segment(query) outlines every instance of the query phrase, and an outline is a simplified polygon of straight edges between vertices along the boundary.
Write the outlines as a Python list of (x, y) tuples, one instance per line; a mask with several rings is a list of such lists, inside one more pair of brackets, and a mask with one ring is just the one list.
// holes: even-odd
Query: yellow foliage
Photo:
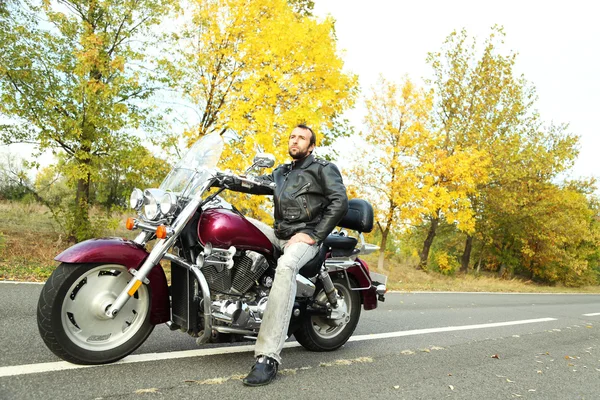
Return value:
[[(439, 215), (463, 231), (473, 232), (475, 223), (470, 197), (475, 195), (477, 186), (488, 179), (489, 158), (486, 152), (472, 147), (447, 149), (445, 132), (429, 129), (432, 110), (432, 95), (414, 85), (410, 80), (406, 79), (399, 85), (387, 81), (381, 78), (377, 87), (366, 101), (367, 110), (366, 123), (369, 130), (362, 135), (372, 151), (361, 153), (361, 163), (352, 170), (358, 189), (374, 201), (377, 209), (377, 218), (383, 226), (395, 227), (399, 224), (421, 224), (424, 218)], [(373, 164), (378, 166), (378, 173), (373, 173)]]
[[(191, 39), (184, 55), (186, 74), (186, 91), (200, 110), (201, 120), (198, 126), (186, 133), (191, 142), (208, 133), (229, 131), (235, 133), (235, 139), (227, 143), (220, 168), (241, 172), (251, 161), (257, 149), (274, 154), (279, 164), (287, 160), (287, 139), (292, 128), (299, 123), (305, 123), (317, 131), (318, 145), (332, 129), (335, 118), (353, 104), (357, 86), (357, 76), (342, 72), (343, 62), (337, 53), (332, 18), (327, 18), (322, 21), (295, 13), (287, 0), (194, 0), (193, 21), (187, 32)], [(236, 205), (255, 215), (263, 214), (260, 198), (235, 194)]]
[(456, 272), (459, 266), (459, 265), (455, 257), (450, 256), (444, 251), (440, 251), (435, 254), (435, 258), (439, 272), (445, 275), (450, 275)]

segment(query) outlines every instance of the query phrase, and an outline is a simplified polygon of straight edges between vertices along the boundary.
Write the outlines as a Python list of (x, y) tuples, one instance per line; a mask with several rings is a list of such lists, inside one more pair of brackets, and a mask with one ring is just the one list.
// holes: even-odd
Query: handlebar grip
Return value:
[(274, 190), (276, 188), (276, 184), (273, 182), (268, 183), (257, 180), (251, 178), (253, 177), (239, 176), (231, 173), (217, 172), (217, 178), (222, 185), (235, 185), (250, 186), (254, 185), (268, 187)]

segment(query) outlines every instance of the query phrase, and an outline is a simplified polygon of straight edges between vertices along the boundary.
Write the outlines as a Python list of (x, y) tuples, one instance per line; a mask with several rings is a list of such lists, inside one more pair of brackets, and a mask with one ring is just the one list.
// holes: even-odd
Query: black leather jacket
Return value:
[(249, 188), (236, 185), (230, 189), (255, 194), (265, 194), (274, 196), (274, 228), (276, 236), (281, 239), (288, 239), (298, 232), (304, 232), (320, 243), (327, 237), (347, 212), (348, 202), (346, 191), (340, 172), (335, 165), (327, 161), (315, 158), (312, 154), (303, 159), (280, 165), (270, 174), (260, 176), (258, 179), (267, 183), (275, 182), (276, 186), (274, 190), (263, 186), (256, 186)]

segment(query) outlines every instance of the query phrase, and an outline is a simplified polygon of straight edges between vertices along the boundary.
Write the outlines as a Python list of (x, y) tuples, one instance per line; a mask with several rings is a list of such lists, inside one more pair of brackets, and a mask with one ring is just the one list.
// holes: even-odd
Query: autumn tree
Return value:
[(446, 137), (442, 131), (431, 130), (432, 95), (406, 79), (399, 85), (381, 79), (371, 96), (366, 100), (367, 114), (365, 120), (367, 128), (362, 137), (370, 147), (360, 152), (360, 164), (354, 169), (352, 174), (359, 190), (369, 197), (377, 208), (377, 224), (381, 234), (379, 268), (382, 268), (388, 236), (394, 229), (403, 224), (420, 225), (429, 220), (429, 232), (422, 251), (420, 267), (425, 268), (430, 248), (440, 221), (446, 221), (464, 231), (471, 231), (474, 225), (473, 214), (469, 197), (478, 183), (486, 178), (487, 155), (473, 148), (455, 148), (450, 153), (445, 146)]
[(501, 276), (524, 275), (531, 279), (552, 283), (559, 282), (571, 286), (594, 282), (593, 272), (595, 266), (592, 259), (598, 251), (599, 240), (597, 220), (598, 212), (594, 204), (598, 203), (593, 194), (595, 187), (594, 182), (575, 181), (559, 184), (555, 183), (558, 171), (563, 171), (565, 162), (575, 150), (560, 135), (541, 143), (533, 144), (524, 149), (521, 161), (508, 170), (502, 185), (486, 188), (485, 201), (477, 236), (481, 244), (475, 254), (478, 266), (490, 270), (497, 270)]
[[(472, 147), (486, 152), (490, 157), (489, 180), (480, 184), (474, 192), (478, 196), (470, 196), (476, 219), (480, 221), (484, 208), (487, 188), (497, 187), (506, 177), (506, 171), (513, 165), (518, 165), (524, 148), (531, 143), (540, 143), (546, 140), (549, 133), (540, 128), (539, 117), (533, 108), (536, 99), (534, 90), (522, 76), (516, 76), (514, 69), (516, 58), (514, 53), (502, 54), (504, 31), (499, 27), (493, 27), (490, 35), (480, 48), (476, 40), (469, 37), (466, 31), (454, 32), (447, 38), (440, 52), (430, 53), (427, 59), (433, 70), (433, 77), (430, 81), (435, 93), (434, 121), (437, 127), (446, 134), (445, 147), (449, 152), (456, 148)], [(473, 231), (467, 235), (463, 255), (461, 259), (461, 270), (466, 271), (469, 264), (474, 236)], [(567, 142), (572, 140), (566, 135)], [(565, 127), (557, 127), (562, 131)]]
[(155, 45), (157, 40), (151, 31), (175, 6), (174, 0), (107, 0), (103, 1), (75, 0), (44, 1), (41, 5), (28, 0), (17, 7), (8, 4), (8, 13), (2, 13), (0, 24), (4, 27), (0, 32), (0, 115), (10, 121), (0, 127), (0, 134), (5, 143), (24, 142), (35, 143), (40, 151), (50, 148), (66, 155), (63, 172), (74, 186), (74, 199), (71, 205), (73, 225), (68, 228), (70, 238), (79, 240), (90, 236), (91, 230), (88, 212), (90, 201), (90, 191), (96, 171), (102, 169), (108, 160), (114, 162), (114, 154), (132, 141), (134, 129), (151, 129), (151, 108), (144, 103), (159, 86), (148, 57), (148, 46)]
[(427, 126), (431, 105), (431, 96), (406, 78), (400, 85), (387, 81), (382, 76), (370, 96), (365, 101), (367, 113), (365, 120), (366, 130), (360, 135), (365, 144), (357, 155), (358, 159), (351, 172), (352, 189), (359, 195), (370, 199), (376, 211), (376, 224), (381, 238), (378, 263), (378, 269), (382, 270), (389, 237), (396, 227), (404, 221), (413, 221), (421, 205), (415, 193), (420, 184), (417, 170), (420, 166), (419, 154), (426, 150), (430, 135)]
[(447, 148), (447, 135), (442, 131), (435, 131), (437, 135), (431, 142), (428, 151), (423, 154), (421, 180), (424, 184), (419, 195), (423, 204), (421, 219), (427, 232), (419, 257), (419, 269), (427, 269), (429, 253), (439, 226), (442, 221), (454, 226), (458, 231), (470, 234), (475, 230), (475, 217), (474, 202), (477, 198), (477, 187), (489, 180), (490, 155), (485, 151), (480, 150), (473, 146)]
[[(472, 255), (473, 243), (478, 240), (476, 255), (477, 268), (498, 269), (501, 274), (521, 273), (550, 282), (562, 281), (571, 285), (576, 281), (582, 282), (590, 270), (584, 251), (578, 252), (572, 249), (593, 247), (596, 239), (591, 222), (593, 213), (585, 194), (556, 184), (559, 176), (571, 167), (577, 155), (578, 137), (569, 133), (566, 124), (545, 124), (534, 107), (537, 99), (533, 86), (514, 72), (516, 54), (502, 52), (504, 34), (501, 28), (495, 27), (481, 49), (464, 31), (451, 33), (441, 52), (429, 54), (428, 60), (434, 69), (434, 78), (430, 81), (435, 92), (435, 125), (447, 133), (447, 148), (451, 149), (468, 145), (487, 152), (490, 158), (489, 180), (480, 183), (471, 197), (476, 224), (474, 230), (467, 234), (461, 261), (461, 270), (467, 272)], [(573, 220), (568, 229), (563, 226), (569, 220)]]
[[(317, 131), (320, 145), (330, 144), (338, 137), (348, 133), (337, 128), (342, 112), (353, 104), (357, 88), (356, 76), (343, 72), (343, 63), (337, 52), (333, 21), (330, 17), (320, 21), (310, 15), (310, 2), (277, 0), (195, 0), (190, 3), (191, 21), (181, 36), (183, 45), (174, 57), (175, 62), (167, 66), (179, 79), (179, 86), (197, 111), (200, 120), (185, 133), (191, 142), (211, 132), (226, 133), (235, 138), (228, 143), (221, 167), (239, 171), (243, 165), (248, 165), (257, 148), (274, 154), (280, 162), (287, 158), (287, 138), (292, 127), (299, 123), (306, 123)], [(268, 214), (260, 211), (256, 197), (252, 200), (242, 194), (230, 194), (240, 208), (264, 217)]]

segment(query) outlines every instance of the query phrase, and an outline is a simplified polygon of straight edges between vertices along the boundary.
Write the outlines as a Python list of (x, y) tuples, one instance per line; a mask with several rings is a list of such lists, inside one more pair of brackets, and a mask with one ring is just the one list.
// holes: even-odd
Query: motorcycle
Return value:
[[(132, 353), (146, 340), (157, 324), (165, 323), (173, 330), (179, 330), (197, 338), (197, 343), (255, 340), (266, 308), (279, 254), (264, 234), (219, 195), (233, 178), (245, 185), (262, 185), (248, 172), (273, 167), (275, 160), (271, 154), (259, 153), (243, 176), (216, 170), (224, 145), (220, 135), (207, 135), (195, 143), (169, 174), (158, 189), (134, 189), (130, 198), (130, 206), (137, 211), (137, 218), (128, 218), (127, 229), (140, 231), (134, 240), (115, 238), (90, 239), (68, 248), (54, 259), (60, 263), (43, 287), (38, 303), (37, 320), (40, 334), (48, 348), (61, 359), (78, 364), (101, 364), (114, 362)], [(373, 210), (368, 202), (358, 199), (349, 200), (349, 210), (339, 225), (343, 230), (333, 232), (322, 244), (318, 255), (301, 269), (296, 279), (297, 293), (288, 331), (305, 348), (312, 351), (332, 351), (346, 343), (357, 326), (361, 311), (375, 309), (378, 301), (384, 301), (387, 277), (370, 271), (367, 264), (357, 256), (374, 252), (379, 247), (365, 243), (363, 233), (373, 229)], [(170, 285), (161, 264), (162, 260), (170, 262)], [(347, 229), (356, 231), (358, 237), (348, 236)], [(211, 190), (218, 182), (221, 187), (215, 193)]]

